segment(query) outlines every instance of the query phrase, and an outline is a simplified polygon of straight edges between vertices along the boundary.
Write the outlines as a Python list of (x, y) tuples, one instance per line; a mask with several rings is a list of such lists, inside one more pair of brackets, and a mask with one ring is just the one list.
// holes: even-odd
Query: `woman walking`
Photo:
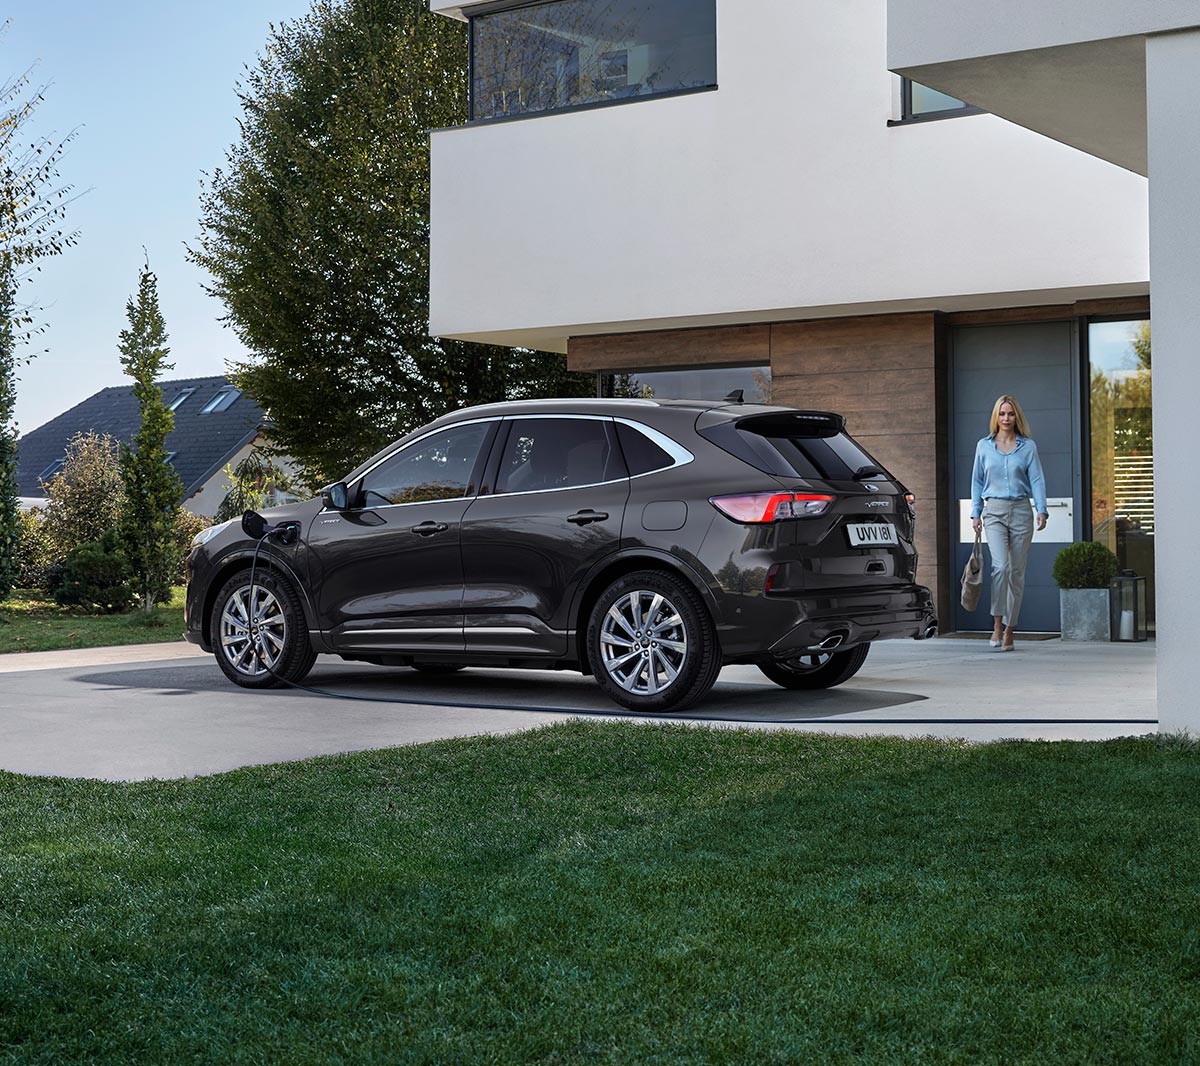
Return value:
[(990, 647), (1005, 652), (1014, 651), (1013, 635), (1023, 596), (1026, 564), (1035, 524), (1028, 500), (1032, 495), (1036, 511), (1036, 529), (1044, 529), (1047, 519), (1045, 480), (1040, 460), (1025, 417), (1015, 397), (1003, 395), (996, 400), (990, 419), (989, 435), (977, 442), (972, 480), (972, 526), (977, 535), (985, 527), (991, 559), (991, 608), (994, 624)]

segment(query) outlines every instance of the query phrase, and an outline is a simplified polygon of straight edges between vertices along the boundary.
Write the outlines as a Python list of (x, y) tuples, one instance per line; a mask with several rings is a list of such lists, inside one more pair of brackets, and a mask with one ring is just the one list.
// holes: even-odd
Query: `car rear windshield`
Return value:
[(838, 481), (879, 479), (888, 475), (854, 440), (841, 431), (842, 419), (832, 415), (823, 420), (810, 414), (802, 416), (780, 415), (756, 416), (701, 429), (701, 434), (718, 446), (760, 469), (777, 476)]

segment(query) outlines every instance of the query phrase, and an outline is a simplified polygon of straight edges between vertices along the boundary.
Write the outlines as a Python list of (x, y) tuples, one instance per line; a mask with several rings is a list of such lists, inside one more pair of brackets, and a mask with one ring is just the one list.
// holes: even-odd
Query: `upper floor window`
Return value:
[(906, 78), (902, 78), (901, 91), (901, 101), (902, 121), (906, 122), (971, 114), (983, 113), (980, 108)]
[(168, 406), (169, 411), (176, 411), (196, 390), (193, 388), (185, 388), (178, 393)]
[(526, 115), (711, 88), (716, 86), (716, 0), (577, 0), (553, 0), (481, 14), (470, 19), (471, 61), (471, 119), (480, 120)]

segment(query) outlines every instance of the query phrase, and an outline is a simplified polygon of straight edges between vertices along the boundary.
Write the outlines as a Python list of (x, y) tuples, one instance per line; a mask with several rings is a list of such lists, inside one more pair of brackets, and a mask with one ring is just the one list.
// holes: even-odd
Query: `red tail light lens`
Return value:
[(905, 500), (909, 513), (915, 516), (915, 495), (910, 493), (905, 495)]
[(825, 513), (835, 500), (835, 496), (825, 495), (782, 493), (749, 494), (722, 496), (710, 498), (710, 503), (729, 518), (742, 523), (768, 523), (794, 518), (816, 517)]

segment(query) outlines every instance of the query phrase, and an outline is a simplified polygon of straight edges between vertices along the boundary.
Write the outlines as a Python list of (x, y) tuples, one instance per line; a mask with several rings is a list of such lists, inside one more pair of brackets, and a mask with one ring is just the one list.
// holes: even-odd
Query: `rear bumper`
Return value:
[(790, 598), (796, 613), (796, 622), (768, 647), (767, 655), (776, 658), (788, 658), (802, 652), (819, 648), (826, 650), (889, 639), (926, 639), (937, 634), (937, 619), (929, 589), (922, 586), (912, 585), (874, 591), (848, 591), (842, 594)]

